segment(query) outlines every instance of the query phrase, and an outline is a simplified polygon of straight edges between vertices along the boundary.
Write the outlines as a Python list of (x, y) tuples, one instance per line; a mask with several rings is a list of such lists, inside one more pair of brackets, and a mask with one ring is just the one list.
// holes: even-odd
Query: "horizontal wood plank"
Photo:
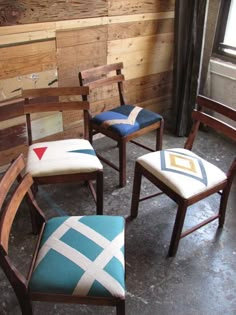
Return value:
[(147, 1), (135, 0), (119, 0), (121, 1), (114, 0), (110, 0), (109, 3), (108, 14), (109, 16), (126, 14), (133, 14), (153, 12), (160, 12), (173, 11), (174, 9), (175, 4), (175, 0), (168, 0), (170, 1), (162, 0), (151, 0)]
[(108, 25), (108, 39), (109, 41), (127, 38), (142, 36), (155, 35), (155, 34), (172, 33), (174, 30), (174, 19), (170, 19), (148, 20), (131, 22), (127, 23), (122, 23), (112, 24)]
[(57, 48), (71, 47), (75, 46), (80, 45), (97, 42), (103, 42), (107, 40), (107, 26), (97, 26), (95, 27), (85, 28), (81, 29), (62, 31), (57, 31), (56, 36), (57, 44)]

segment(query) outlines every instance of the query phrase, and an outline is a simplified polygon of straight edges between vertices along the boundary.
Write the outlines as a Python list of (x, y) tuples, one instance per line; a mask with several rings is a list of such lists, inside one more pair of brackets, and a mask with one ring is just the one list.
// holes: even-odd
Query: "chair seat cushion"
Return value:
[(99, 114), (92, 118), (92, 122), (98, 125), (111, 130), (117, 133), (122, 136), (128, 135), (138, 130), (151, 125), (161, 120), (163, 117), (158, 114), (153, 112), (142, 108), (137, 106), (129, 105), (123, 105), (113, 109)]
[(98, 170), (102, 170), (103, 167), (100, 161), (97, 157), (94, 150), (89, 141), (82, 139), (67, 139), (69, 140), (64, 140), (45, 142), (38, 143), (34, 144), (29, 147), (27, 163), (26, 172), (30, 172), (33, 177), (57, 175), (79, 173), (92, 172)]
[(30, 292), (52, 293), (83, 296), (112, 297), (116, 297), (124, 299), (125, 293), (124, 264), (124, 218), (117, 216), (74, 216), (70, 217), (58, 217), (50, 219), (47, 223), (41, 240), (38, 254), (34, 270), (29, 283)]
[(156, 177), (177, 193), (184, 198), (189, 198), (210, 188), (223, 181), (227, 178), (224, 172), (214, 165), (203, 159), (191, 151), (185, 149), (176, 148), (149, 153), (138, 158), (137, 162)]

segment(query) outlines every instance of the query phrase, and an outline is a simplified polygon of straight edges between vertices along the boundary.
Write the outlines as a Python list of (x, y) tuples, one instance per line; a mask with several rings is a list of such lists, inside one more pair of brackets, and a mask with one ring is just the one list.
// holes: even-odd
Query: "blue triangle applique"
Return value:
[(94, 150), (92, 149), (80, 149), (76, 150), (72, 150), (67, 152), (78, 153), (93, 155), (95, 156), (96, 154)]

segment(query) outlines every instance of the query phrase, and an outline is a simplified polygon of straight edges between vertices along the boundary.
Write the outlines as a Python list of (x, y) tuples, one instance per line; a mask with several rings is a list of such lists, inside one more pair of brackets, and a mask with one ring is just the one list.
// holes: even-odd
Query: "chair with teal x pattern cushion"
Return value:
[[(125, 265), (124, 218), (117, 216), (70, 216), (56, 217), (46, 220), (42, 211), (33, 196), (31, 190), (33, 179), (29, 172), (24, 175), (25, 166), (22, 154), (12, 164), (3, 176), (0, 182), (0, 223), (0, 264), (14, 290), (20, 305), (22, 314), (27, 315), (33, 314), (32, 301), (41, 301), (57, 303), (71, 303), (115, 306), (117, 315), (125, 315)], [(27, 204), (22, 202), (25, 197), (28, 199), (32, 215), (35, 219), (36, 225), (39, 235), (35, 251), (32, 255), (29, 272), (26, 277), (14, 266), (14, 257), (9, 256), (10, 234), (14, 228), (13, 222), (17, 220), (16, 214), (19, 208), (23, 211)]]
[[(162, 146), (162, 141), (164, 121), (161, 115), (147, 109), (131, 104), (126, 104), (124, 96), (124, 90), (123, 83), (125, 79), (121, 71), (123, 68), (123, 63), (112, 64), (96, 67), (79, 72), (80, 86), (88, 86), (92, 92), (89, 97), (94, 93), (98, 97), (102, 95), (102, 99), (96, 100), (95, 103), (95, 110), (102, 107), (102, 110), (90, 118), (90, 141), (92, 144), (93, 135), (100, 133), (116, 141), (119, 149), (119, 167), (109, 159), (98, 153), (99, 158), (111, 167), (119, 172), (119, 183), (120, 187), (126, 186), (126, 146), (129, 141), (150, 151), (160, 150)], [(155, 148), (150, 148), (139, 141), (133, 140), (152, 131), (156, 131), (156, 139)]]

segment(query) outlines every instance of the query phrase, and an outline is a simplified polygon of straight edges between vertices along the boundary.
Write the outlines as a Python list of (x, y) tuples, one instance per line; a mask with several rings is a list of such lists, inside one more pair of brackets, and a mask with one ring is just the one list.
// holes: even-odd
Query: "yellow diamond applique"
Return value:
[(177, 169), (184, 171), (184, 170), (194, 172), (192, 173), (196, 173), (196, 166), (192, 158), (181, 156), (174, 154), (170, 153), (169, 156), (170, 161), (170, 165)]
[(178, 173), (185, 176), (190, 177), (201, 182), (206, 186), (207, 186), (207, 177), (206, 173), (205, 168), (201, 159), (196, 156), (190, 155), (189, 154), (176, 151), (172, 150), (164, 150), (160, 151), (161, 166), (161, 170), (167, 172)]

